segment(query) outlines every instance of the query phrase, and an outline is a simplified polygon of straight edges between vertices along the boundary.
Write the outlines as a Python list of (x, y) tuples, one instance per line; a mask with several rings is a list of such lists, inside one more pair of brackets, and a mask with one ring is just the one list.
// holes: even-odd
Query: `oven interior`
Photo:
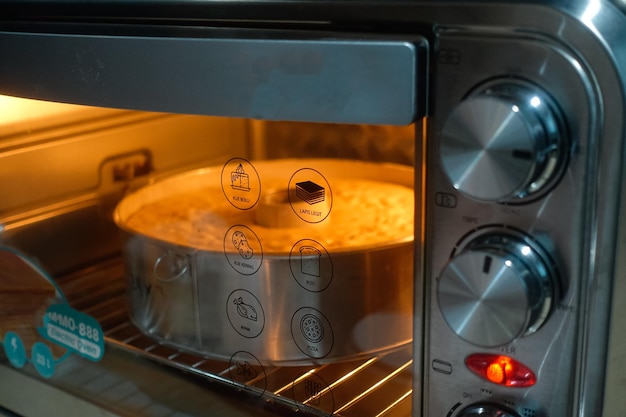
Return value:
[(410, 343), (393, 350), (363, 358), (310, 365), (257, 367), (253, 364), (219, 360), (167, 346), (140, 331), (129, 319), (127, 292), (119, 229), (113, 221), (114, 206), (127, 194), (160, 179), (189, 170), (221, 164), (234, 157), (255, 161), (289, 158), (333, 158), (397, 164), (414, 169), (417, 126), (322, 124), (294, 122), (271, 122), (248, 119), (140, 112), (88, 107), (1, 96), (0, 107), (0, 245), (27, 255), (54, 279), (72, 307), (97, 319), (107, 340), (102, 362), (93, 362), (73, 355), (59, 365), (50, 379), (38, 377), (29, 363), (19, 372), (2, 360), (0, 403), (9, 411), (31, 415), (45, 413), (7, 388), (11, 385), (29, 387), (35, 397), (49, 398), (59, 407), (65, 397), (76, 413), (85, 413), (84, 402), (105, 415), (160, 416), (205, 415), (208, 408), (225, 416), (281, 414), (356, 416), (407, 416), (411, 414), (412, 354)]

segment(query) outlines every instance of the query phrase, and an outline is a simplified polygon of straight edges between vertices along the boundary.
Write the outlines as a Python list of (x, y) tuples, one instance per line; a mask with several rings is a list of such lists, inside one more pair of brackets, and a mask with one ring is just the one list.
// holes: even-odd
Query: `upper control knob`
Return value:
[(560, 120), (556, 112), (556, 107), (547, 95), (535, 88), (524, 84), (495, 84), (463, 100), (449, 115), (443, 127), (440, 144), (440, 153), (443, 169), (455, 188), (474, 200), (503, 202), (526, 197), (538, 191), (555, 178), (563, 164), (565, 149)]
[(484, 404), (482, 405), (473, 405), (465, 409), (460, 412), (459, 417), (519, 417), (519, 415), (515, 412), (503, 409), (498, 406), (489, 404)]
[(439, 278), (437, 290), (439, 306), (444, 319), (451, 329), (461, 338), (475, 345), (485, 347), (495, 347), (507, 344), (519, 337), (533, 333), (545, 322), (552, 308), (555, 295), (556, 272), (549, 258), (540, 246), (521, 237), (504, 234), (491, 234), (479, 237), (470, 242), (461, 253), (453, 257), (445, 267)]

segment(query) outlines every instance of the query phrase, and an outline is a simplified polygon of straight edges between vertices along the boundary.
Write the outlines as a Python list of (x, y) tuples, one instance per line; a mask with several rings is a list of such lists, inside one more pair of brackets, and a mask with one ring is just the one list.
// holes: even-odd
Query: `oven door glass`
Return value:
[(2, 359), (0, 406), (19, 415), (42, 416), (52, 408), (63, 415), (202, 416), (277, 415), (295, 413), (347, 416), (409, 416), (411, 412), (414, 263), (417, 251), (415, 239), (421, 181), (415, 177), (416, 139), (423, 131), (426, 42), (421, 38), (403, 39), (258, 30), (189, 29), (179, 32), (150, 27), (141, 35), (127, 27), (101, 25), (86, 31), (78, 25), (54, 32), (28, 27), (1, 31), (0, 107), (0, 262), (13, 273), (0, 274), (0, 300), (15, 300), (0, 307), (0, 338), (6, 359)]

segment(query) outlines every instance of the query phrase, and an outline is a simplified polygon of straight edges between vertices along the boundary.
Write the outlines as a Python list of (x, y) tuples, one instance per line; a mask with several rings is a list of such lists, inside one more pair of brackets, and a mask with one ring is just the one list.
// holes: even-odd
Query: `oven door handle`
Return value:
[(215, 28), (192, 36), (166, 32), (157, 35), (96, 33), (92, 30), (80, 33), (57, 30), (7, 30), (0, 27), (0, 93), (39, 99), (127, 109), (253, 118), (258, 119), (343, 123), (408, 124), (425, 114), (428, 41), (423, 38), (369, 37), (354, 35), (320, 33), (304, 38), (300, 32), (247, 30), (242, 34), (227, 28)]

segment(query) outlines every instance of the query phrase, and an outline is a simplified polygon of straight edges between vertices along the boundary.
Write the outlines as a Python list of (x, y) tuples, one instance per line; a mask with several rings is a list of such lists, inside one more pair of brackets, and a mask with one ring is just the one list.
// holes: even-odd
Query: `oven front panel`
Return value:
[[(497, 37), (489, 33), (458, 33), (443, 31), (439, 35), (435, 115), (453, 115), (437, 119), (431, 129), (433, 137), (429, 160), (431, 171), (428, 190), (428, 265), (426, 275), (430, 288), (429, 345), (426, 362), (428, 378), (426, 415), (466, 416), (473, 404), (494, 404), (523, 416), (571, 415), (575, 389), (580, 303), (581, 274), (585, 267), (585, 252), (589, 251), (585, 225), (586, 167), (595, 119), (590, 105), (594, 101), (589, 81), (580, 64), (565, 48), (537, 37), (513, 38), (504, 33)], [(562, 149), (556, 157), (565, 171), (553, 171), (554, 181), (545, 181), (544, 188), (512, 195), (507, 193), (517, 187), (515, 170), (527, 165), (530, 148), (524, 141), (524, 131), (507, 132), (510, 121), (528, 109), (523, 107), (523, 101), (548, 100), (562, 116), (558, 130), (564, 141), (547, 146)], [(454, 123), (472, 114), (468, 135), (490, 135), (482, 150), (454, 140)], [(511, 359), (524, 364), (537, 378), (527, 386), (513, 374), (498, 375), (500, 364)], [(525, 252), (518, 270), (514, 248), (509, 239), (527, 239), (521, 251), (542, 250), (549, 260), (536, 259)], [(535, 303), (547, 302), (544, 321), (535, 327), (524, 320)], [(477, 373), (472, 371), (471, 359), (480, 353), (493, 355)], [(497, 178), (491, 183), (472, 184), (471, 180), (483, 174), (482, 169)], [(519, 86), (528, 94), (516, 102), (514, 86)], [(509, 107), (499, 108), (500, 96), (512, 110), (510, 114), (498, 115)], [(545, 277), (533, 269), (537, 263), (546, 264)], [(524, 288), (516, 289), (517, 273)], [(551, 288), (534, 289), (538, 282)], [(494, 126), (477, 126), (481, 123), (498, 123)], [(547, 300), (536, 292), (546, 291)], [(501, 97), (498, 88), (502, 86), (506, 89)], [(444, 58), (455, 55), (453, 62)]]
[[(0, 213), (0, 243), (31, 255), (68, 293), (68, 301), (100, 320), (114, 358), (130, 353), (208, 380), (273, 411), (328, 416), (528, 417), (591, 416), (599, 409), (606, 388), (618, 393), (619, 383), (604, 388), (608, 326), (614, 271), (623, 143), (623, 47), (613, 46), (625, 19), (607, 2), (595, 10), (581, 0), (562, 10), (551, 4), (451, 4), (430, 1), (372, 5), (346, 18), (361, 2), (338, 2), (327, 9), (299, 0), (282, 9), (272, 2), (258, 2), (259, 18), (236, 2), (212, 2), (197, 19), (185, 19), (194, 2), (162, 2), (165, 11), (181, 7), (179, 16), (168, 19), (159, 11), (143, 21), (131, 13), (124, 23), (108, 14), (86, 16), (43, 8), (29, 18), (23, 6), (12, 4), (0, 31), (0, 90), (5, 94), (81, 104), (127, 110), (82, 109), (85, 119), (51, 118), (57, 122), (1, 130), (0, 143)], [(261, 222), (291, 226), (297, 210), (308, 224), (325, 212), (303, 205), (254, 222), (234, 222), (218, 235), (219, 251), (127, 233), (119, 241), (113, 218), (116, 204), (128, 193), (195, 168), (206, 168), (220, 186), (209, 191), (233, 212), (245, 215), (250, 190), (276, 191), (249, 181), (256, 168), (287, 158), (300, 164), (281, 173), (284, 202), (295, 196), (312, 207), (325, 199), (335, 176), (354, 179), (353, 162), (364, 163), (367, 179), (386, 179), (385, 164), (402, 164), (401, 184), (413, 188), (415, 206), (414, 247), (398, 255), (372, 251), (359, 259), (323, 249), (333, 239), (311, 239), (314, 227), (296, 237), (288, 253), (255, 259), (263, 247), (253, 231)], [(384, 353), (367, 349), (375, 327), (403, 340)], [(108, 391), (76, 394), (101, 405)], [(98, 387), (107, 371), (106, 360), (88, 383)], [(350, 159), (327, 179), (326, 162)], [(350, 305), (383, 306), (381, 315), (355, 309)], [(51, 384), (78, 393), (59, 374)], [(363, 337), (352, 344), (350, 331), (364, 325)], [(150, 415), (155, 399), (132, 415)], [(620, 406), (614, 401), (601, 412), (608, 416)], [(620, 359), (620, 343), (611, 345), (612, 358)], [(387, 231), (384, 222), (371, 221), (372, 228)], [(404, 335), (413, 320), (413, 343)], [(139, 256), (122, 262), (122, 251)], [(171, 188), (185, 188), (192, 182), (183, 180)], [(32, 367), (23, 373), (41, 381)], [(277, 201), (260, 193), (265, 205)], [(286, 279), (278, 287), (269, 278)]]

